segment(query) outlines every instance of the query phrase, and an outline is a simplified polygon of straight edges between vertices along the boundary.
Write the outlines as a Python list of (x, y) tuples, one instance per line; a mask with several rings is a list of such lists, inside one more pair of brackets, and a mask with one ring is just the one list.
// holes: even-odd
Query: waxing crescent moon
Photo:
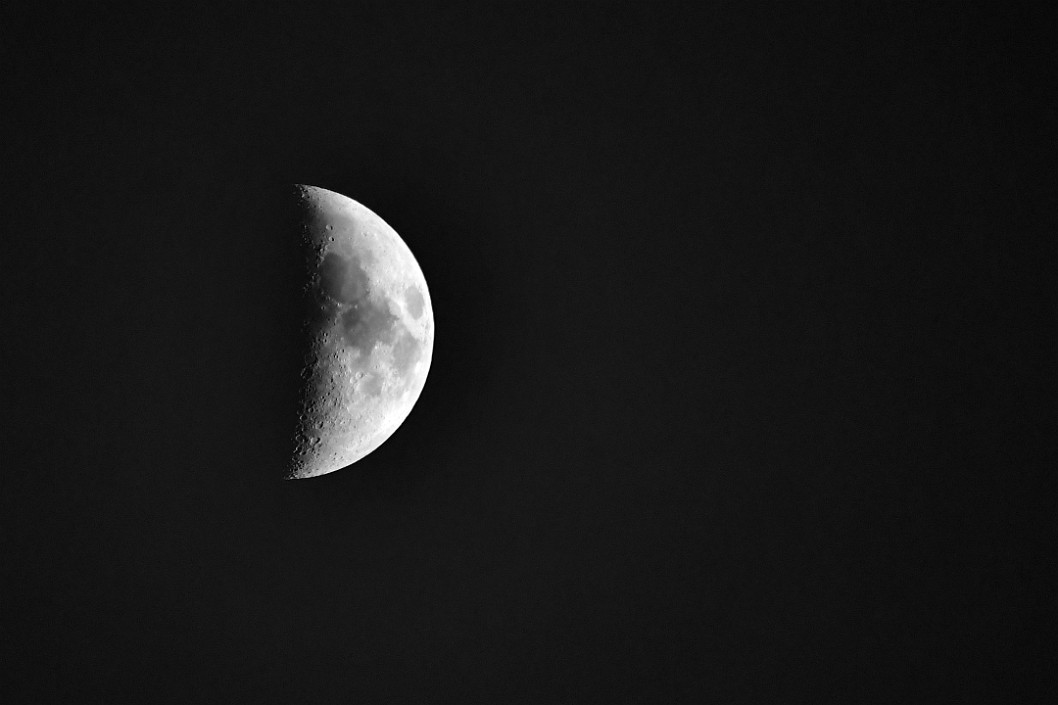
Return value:
[(303, 216), (301, 236), (308, 252), (305, 290), (310, 306), (304, 325), (307, 349), (301, 374), (303, 381), (294, 453), (286, 476), (294, 480), (331, 473), (360, 460), (386, 442), (408, 416), (422, 391), (431, 364), (434, 335), (432, 302), (421, 268), (397, 232), (367, 207), (343, 195), (314, 186), (297, 185)]

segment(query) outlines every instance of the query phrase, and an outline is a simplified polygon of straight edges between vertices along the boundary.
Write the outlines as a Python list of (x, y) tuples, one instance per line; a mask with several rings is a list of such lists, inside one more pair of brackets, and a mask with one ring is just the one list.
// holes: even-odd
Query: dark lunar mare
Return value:
[(340, 317), (344, 343), (359, 350), (364, 357), (370, 355), (378, 343), (388, 344), (393, 342), (398, 330), (399, 319), (391, 313), (387, 307), (373, 301), (364, 300), (344, 311)]
[(345, 345), (355, 348), (364, 356), (369, 356), (378, 343), (391, 344), (396, 337), (399, 318), (391, 313), (386, 302), (373, 300), (371, 296), (370, 277), (363, 267), (359, 257), (345, 257), (336, 252), (327, 252), (319, 266), (319, 288), (323, 306), (333, 315), (335, 303), (347, 306), (340, 314), (340, 325)]
[(370, 278), (362, 266), (359, 257), (347, 258), (336, 252), (328, 252), (324, 256), (319, 268), (319, 275), (320, 287), (325, 294), (339, 303), (350, 304), (355, 304), (367, 298), (371, 292), (370, 287)]

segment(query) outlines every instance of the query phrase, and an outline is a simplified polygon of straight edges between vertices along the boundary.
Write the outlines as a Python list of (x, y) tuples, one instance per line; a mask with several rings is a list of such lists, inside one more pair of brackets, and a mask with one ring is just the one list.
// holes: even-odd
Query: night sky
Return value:
[[(2, 567), (1, 700), (5, 703), (643, 703), (1054, 703), (1056, 385), (1055, 10), (950, 3), (666, 4), (345, 3), (189, 11), (179, 2), (130, 13), (75, 6), (9, 17), (3, 24), (5, 233), (2, 239)], [(313, 480), (279, 481), (289, 457), (296, 379), (299, 267), (282, 196), (294, 182), (321, 186), (361, 201), (397, 229), (422, 266), (433, 300), (437, 334), (430, 377), (412, 414), (385, 445), (353, 466)]]

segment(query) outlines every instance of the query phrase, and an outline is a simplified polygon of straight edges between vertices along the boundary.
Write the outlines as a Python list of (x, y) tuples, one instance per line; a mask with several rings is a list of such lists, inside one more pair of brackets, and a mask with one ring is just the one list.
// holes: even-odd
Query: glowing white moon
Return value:
[(432, 303), (423, 273), (410, 250), (393, 228), (365, 206), (338, 193), (314, 186), (297, 186), (307, 216), (302, 234), (310, 251), (308, 293), (313, 303), (312, 320), (306, 322), (311, 340), (302, 375), (305, 384), (289, 478), (305, 478), (329, 473), (354, 463), (378, 448), (405, 420), (420, 395), (430, 367), (434, 336)]

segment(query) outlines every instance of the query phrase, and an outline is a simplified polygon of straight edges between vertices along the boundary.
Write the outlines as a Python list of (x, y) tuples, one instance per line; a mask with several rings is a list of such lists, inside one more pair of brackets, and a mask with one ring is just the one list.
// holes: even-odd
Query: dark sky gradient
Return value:
[[(5, 22), (6, 194), (11, 205), (3, 245), (3, 472), (3, 703), (899, 703), (1054, 702), (1054, 502), (1056, 363), (1054, 133), (1055, 12), (929, 4), (815, 3), (806, 8), (711, 4), (408, 5), (345, 3), (189, 13), (178, 2), (135, 14), (77, 9)], [(291, 430), (299, 265), (281, 195), (291, 182), (318, 185), (360, 200), (397, 229), (419, 260), (433, 295), (437, 330), (432, 371), (417, 407), (391, 440), (355, 466), (311, 481), (281, 482)]]

